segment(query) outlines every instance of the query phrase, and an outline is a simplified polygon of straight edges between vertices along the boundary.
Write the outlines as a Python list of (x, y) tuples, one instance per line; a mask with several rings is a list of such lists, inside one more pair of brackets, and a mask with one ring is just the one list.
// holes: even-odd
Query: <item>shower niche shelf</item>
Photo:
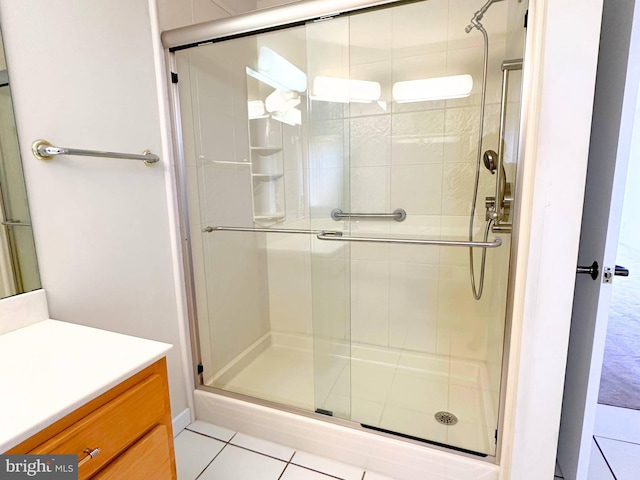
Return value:
[(251, 174), (253, 201), (253, 216), (254, 222), (262, 224), (273, 224), (286, 220), (286, 214), (284, 198), (284, 164), (282, 142), (282, 124), (269, 117), (249, 119), (249, 128), (251, 163)]

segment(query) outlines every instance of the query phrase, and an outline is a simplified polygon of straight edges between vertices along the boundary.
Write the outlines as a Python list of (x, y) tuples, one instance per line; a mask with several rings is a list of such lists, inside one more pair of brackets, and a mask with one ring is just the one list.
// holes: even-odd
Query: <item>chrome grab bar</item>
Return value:
[(405, 210), (401, 208), (396, 209), (391, 213), (344, 213), (341, 209), (337, 208), (331, 211), (331, 218), (336, 221), (344, 219), (356, 218), (373, 219), (385, 219), (390, 218), (400, 222), (404, 221), (406, 219), (407, 215)]
[(262, 228), (219, 226), (209, 226), (201, 230), (205, 233), (211, 233), (219, 231), (230, 231), (262, 233), (314, 234), (320, 240), (354, 242), (377, 243), (406, 244), (440, 246), (463, 247), (496, 248), (502, 245), (502, 239), (496, 236), (492, 242), (470, 241), (446, 240), (409, 239), (397, 238), (357, 237), (344, 236), (343, 232), (330, 230), (282, 229)]
[(35, 157), (41, 160), (51, 160), (54, 156), (61, 155), (73, 155), (84, 156), (103, 157), (125, 159), (138, 160), (143, 161), (145, 165), (150, 166), (160, 161), (158, 156), (146, 150), (141, 154), (135, 154), (88, 150), (63, 147), (58, 147), (51, 145), (47, 140), (35, 140), (32, 145), (32, 152)]
[(0, 222), (1, 225), (8, 226), (27, 226), (31, 227), (31, 223), (29, 222), (22, 222), (18, 220), (17, 221), (11, 220), (6, 220), (8, 221), (4, 221)]

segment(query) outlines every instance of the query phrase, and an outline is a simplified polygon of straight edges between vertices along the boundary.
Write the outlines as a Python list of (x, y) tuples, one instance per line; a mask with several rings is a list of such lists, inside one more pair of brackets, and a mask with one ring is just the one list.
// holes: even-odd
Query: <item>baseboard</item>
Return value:
[(192, 420), (191, 417), (191, 412), (189, 408), (187, 408), (173, 418), (172, 421), (173, 436), (175, 437), (190, 424)]

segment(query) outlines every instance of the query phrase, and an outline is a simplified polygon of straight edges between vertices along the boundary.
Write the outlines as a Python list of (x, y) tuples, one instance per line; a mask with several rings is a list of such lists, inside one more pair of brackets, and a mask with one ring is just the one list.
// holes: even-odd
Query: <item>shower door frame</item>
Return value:
[[(199, 332), (190, 227), (180, 100), (175, 52), (208, 44), (304, 25), (309, 22), (326, 20), (337, 16), (420, 2), (425, 0), (303, 0), (297, 2), (235, 16), (166, 31), (160, 36), (165, 52), (166, 75), (169, 85), (169, 97), (173, 154), (176, 161), (174, 166), (183, 262), (183, 271), (185, 283), (194, 385), (197, 389), (271, 408), (348, 427), (365, 433), (393, 438), (422, 447), (460, 455), (493, 464), (500, 464), (500, 455), (502, 448), (506, 387), (511, 338), (513, 303), (513, 269), (516, 250), (513, 235), (510, 244), (509, 278), (506, 295), (505, 319), (499, 408), (497, 414), (497, 431), (496, 454), (483, 456), (475, 455), (451, 446), (444, 446), (365, 428), (358, 422), (325, 415), (280, 403), (205, 385), (203, 381), (202, 361)], [(523, 177), (519, 167), (516, 181), (514, 218), (513, 225), (517, 225), (517, 214)], [(523, 117), (525, 109), (521, 108), (519, 119), (520, 125), (518, 134), (520, 146), (518, 158), (522, 158)]]

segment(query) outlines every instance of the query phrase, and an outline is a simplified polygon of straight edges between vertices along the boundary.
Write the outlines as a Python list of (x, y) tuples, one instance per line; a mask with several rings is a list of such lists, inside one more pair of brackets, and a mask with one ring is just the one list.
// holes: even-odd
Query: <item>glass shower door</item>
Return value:
[[(500, 391), (510, 235), (501, 232), (502, 247), (488, 250), (484, 294), (476, 301), (470, 287), (468, 247), (391, 243), (396, 240), (469, 240), (469, 222), (476, 174), (479, 206), (474, 215), (473, 240), (481, 240), (485, 226), (485, 198), (495, 194), (495, 174), (477, 169), (483, 52), (482, 35), (464, 30), (477, 6), (456, 0), (397, 3), (397, 5), (202, 45), (176, 52), (185, 148), (184, 176), (186, 180), (204, 384), (216, 391), (347, 420), (369, 428), (484, 455), (494, 454)], [(504, 142), (506, 179), (514, 179), (519, 99), (508, 112), (508, 130), (499, 141), (502, 61), (522, 54), (525, 2), (510, 0), (492, 5), (489, 18), (489, 64), (482, 150), (497, 149)], [(476, 272), (482, 251), (475, 249)], [(401, 208), (405, 215), (390, 216)]]
[[(349, 82), (349, 18), (341, 18), (328, 21), (307, 24), (307, 65), (309, 80), (308, 109), (308, 143), (309, 213), (313, 231), (336, 231), (348, 236), (351, 222), (332, 220), (332, 211), (338, 208), (348, 212), (350, 208), (350, 152), (348, 88), (341, 87)], [(311, 245), (312, 259), (311, 267), (314, 374), (316, 412), (344, 419), (351, 419), (351, 249), (349, 243), (320, 240), (314, 234)]]
[[(314, 229), (342, 231), (343, 241), (312, 240), (312, 271), (315, 397), (318, 411), (357, 422), (365, 427), (483, 455), (495, 453), (509, 255), (509, 234), (501, 234), (502, 247), (487, 251), (485, 292), (477, 301), (470, 288), (468, 247), (349, 242), (347, 238), (467, 240), (478, 149), (483, 53), (482, 37), (465, 31), (471, 13), (456, 2), (429, 1), (379, 9), (307, 25), (307, 55), (309, 130), (309, 190), (311, 221)], [(483, 150), (498, 149), (501, 65), (505, 58), (521, 54), (522, 32), (506, 20), (524, 15), (524, 4), (506, 3), (492, 7), (488, 82), (484, 121)], [(481, 239), (485, 225), (484, 198), (493, 195), (496, 177), (483, 168), (479, 175), (473, 239)], [(503, 132), (507, 179), (514, 179), (519, 107), (508, 109), (509, 129)], [(390, 214), (401, 209), (407, 217), (358, 217), (354, 214)], [(481, 248), (475, 250), (476, 272), (480, 271)], [(455, 91), (457, 81), (469, 82), (466, 91)], [(354, 216), (334, 220), (336, 209)]]

